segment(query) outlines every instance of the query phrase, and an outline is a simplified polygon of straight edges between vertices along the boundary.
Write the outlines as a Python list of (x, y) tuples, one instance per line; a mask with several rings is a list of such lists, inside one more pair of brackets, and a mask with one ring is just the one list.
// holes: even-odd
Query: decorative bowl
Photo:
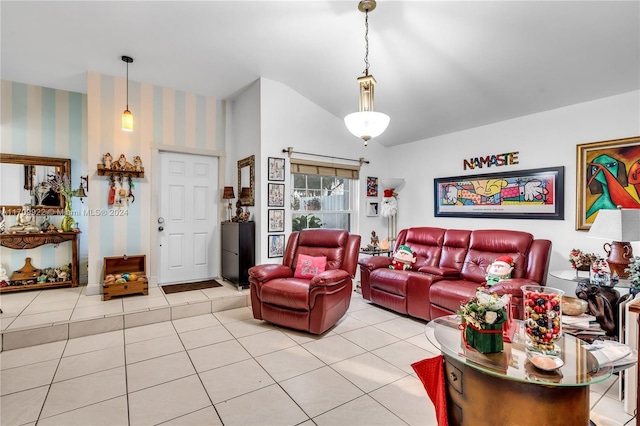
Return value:
[(554, 356), (546, 355), (534, 352), (527, 351), (527, 358), (535, 367), (545, 371), (552, 371), (557, 369), (563, 366), (564, 362), (560, 357)]
[(563, 314), (573, 316), (578, 315), (585, 314), (588, 308), (588, 304), (585, 300), (573, 297), (563, 296), (562, 299), (562, 310)]

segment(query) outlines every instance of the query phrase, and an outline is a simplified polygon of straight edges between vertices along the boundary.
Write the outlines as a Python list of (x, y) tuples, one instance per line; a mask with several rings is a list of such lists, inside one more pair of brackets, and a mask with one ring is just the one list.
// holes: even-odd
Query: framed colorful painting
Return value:
[(367, 197), (378, 197), (379, 193), (378, 192), (378, 185), (379, 187), (378, 178), (376, 177), (367, 177), (366, 182), (367, 185), (366, 194)]
[(284, 232), (284, 217), (285, 209), (268, 209), (268, 232)]
[(496, 218), (505, 219), (537, 219), (564, 220), (564, 167), (549, 168), (524, 170), (471, 176), (462, 176), (434, 179), (434, 208), (436, 217)]
[(268, 157), (268, 181), (285, 181), (285, 159), (283, 158)]
[(285, 234), (278, 234), (276, 235), (268, 235), (268, 258), (280, 257), (284, 257), (285, 239)]
[(582, 144), (577, 145), (577, 165), (576, 230), (588, 230), (595, 219), (597, 211), (601, 209), (613, 209), (619, 206), (626, 208), (640, 208), (640, 137), (627, 138)]

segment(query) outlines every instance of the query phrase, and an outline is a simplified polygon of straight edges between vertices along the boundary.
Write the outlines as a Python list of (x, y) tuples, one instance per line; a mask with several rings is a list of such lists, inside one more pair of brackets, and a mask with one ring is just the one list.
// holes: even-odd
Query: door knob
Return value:
[(164, 229), (164, 227), (163, 226), (159, 226), (158, 229), (158, 231), (163, 231)]

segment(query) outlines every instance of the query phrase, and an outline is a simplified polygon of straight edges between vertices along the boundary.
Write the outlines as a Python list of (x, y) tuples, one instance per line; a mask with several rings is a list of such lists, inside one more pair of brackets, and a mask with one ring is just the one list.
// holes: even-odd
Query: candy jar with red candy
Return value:
[(562, 329), (561, 320), (562, 312), (561, 303), (563, 291), (558, 289), (544, 286), (522, 286), (523, 295), (525, 331), (528, 345), (532, 350), (548, 353), (554, 353), (557, 351), (554, 343), (560, 339)]

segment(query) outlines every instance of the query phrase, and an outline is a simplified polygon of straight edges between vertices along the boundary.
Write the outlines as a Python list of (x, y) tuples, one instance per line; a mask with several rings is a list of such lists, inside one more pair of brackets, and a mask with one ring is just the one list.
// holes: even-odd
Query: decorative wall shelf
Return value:
[(97, 174), (100, 176), (116, 176), (138, 178), (144, 178), (144, 167), (140, 167), (140, 171), (132, 170), (122, 170), (106, 168), (103, 164), (97, 164)]

